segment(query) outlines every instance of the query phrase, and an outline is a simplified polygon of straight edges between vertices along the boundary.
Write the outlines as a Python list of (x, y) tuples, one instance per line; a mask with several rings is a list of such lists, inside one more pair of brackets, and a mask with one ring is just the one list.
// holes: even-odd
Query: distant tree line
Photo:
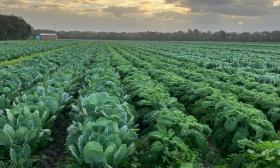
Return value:
[(19, 17), (11, 15), (1, 15), (0, 13), (0, 40), (10, 40), (25, 39), (30, 37), (31, 36), (32, 28), (25, 20)]
[[(280, 31), (274, 31), (268, 32), (270, 31), (256, 32), (244, 32), (240, 33), (220, 31), (216, 32), (209, 32), (211, 31), (206, 32), (200, 31), (196, 29), (191, 31), (190, 29), (187, 31), (181, 31), (169, 33), (146, 31), (148, 32), (137, 32), (133, 33), (125, 32), (102, 32), (80, 31), (61, 31), (55, 32), (58, 34), (58, 38), (63, 39), (85, 39), (108, 40), (144, 40), (167, 41), (172, 40), (175, 41), (229, 41), (252, 42), (280, 42)], [(56, 31), (48, 30), (34, 30), (33, 35), (37, 34), (41, 32), (46, 32), (53, 33)]]

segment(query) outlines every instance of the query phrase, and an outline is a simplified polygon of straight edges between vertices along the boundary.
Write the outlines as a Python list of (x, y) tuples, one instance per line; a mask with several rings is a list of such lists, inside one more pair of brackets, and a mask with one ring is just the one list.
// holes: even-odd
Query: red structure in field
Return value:
[(57, 34), (55, 33), (40, 33), (38, 37), (37, 35), (36, 38), (38, 40), (57, 40)]

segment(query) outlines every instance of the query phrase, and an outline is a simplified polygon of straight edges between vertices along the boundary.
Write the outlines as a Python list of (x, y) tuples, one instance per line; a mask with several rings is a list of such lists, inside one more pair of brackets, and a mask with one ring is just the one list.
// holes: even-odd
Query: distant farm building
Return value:
[(38, 40), (57, 40), (57, 34), (55, 33), (40, 33), (40, 34), (35, 36), (35, 39)]

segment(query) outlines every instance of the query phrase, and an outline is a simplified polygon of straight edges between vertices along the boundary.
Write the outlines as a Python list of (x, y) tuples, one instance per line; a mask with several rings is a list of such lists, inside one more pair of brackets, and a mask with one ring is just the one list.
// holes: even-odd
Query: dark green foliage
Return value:
[(16, 16), (11, 16), (1, 15), (0, 13), (0, 40), (12, 40), (25, 39), (29, 37), (30, 37), (32, 28), (31, 27), (30, 25), (26, 23), (23, 19)]
[[(202, 167), (225, 168), (246, 168), (279, 167), (279, 137), (277, 133), (280, 122), (280, 104), (278, 80), (278, 54), (280, 50), (268, 43), (268, 49), (258, 49), (254, 50), (249, 46), (244, 47), (239, 44), (238, 48), (223, 44), (193, 44), (189, 47), (185, 47), (186, 43), (166, 43), (112, 42), (101, 42), (95, 43), (87, 42), (80, 50), (72, 49), (67, 52), (63, 49), (59, 52), (51, 52), (54, 56), (45, 55), (45, 59), (41, 58), (33, 59), (18, 65), (7, 66), (0, 70), (0, 77), (4, 79), (0, 84), (0, 116), (0, 150), (1, 160), (14, 164), (18, 167), (31, 167), (33, 155), (44, 147), (50, 139), (50, 135), (54, 120), (65, 107), (72, 107), (70, 118), (74, 122), (68, 127), (67, 147), (71, 163), (68, 167), (133, 168), (198, 168)], [(220, 50), (226, 53), (221, 57)], [(232, 52), (236, 53), (231, 56), (226, 55)], [(253, 44), (261, 47), (265, 44)], [(254, 53), (251, 58), (247, 53)]]
[(243, 141), (239, 141), (239, 143), (244, 149), (244, 151), (238, 154), (231, 155), (229, 161), (228, 167), (237, 168), (261, 168), (265, 167), (270, 168), (276, 168), (280, 167), (280, 142), (279, 140), (271, 141), (267, 141), (254, 143), (254, 142), (246, 140), (241, 140)]
[[(258, 97), (249, 91), (243, 92), (242, 86), (238, 89), (233, 85), (234, 93), (231, 92), (231, 88), (221, 82), (215, 82), (212, 78), (201, 80), (202, 74), (184, 77), (183, 76), (185, 69), (180, 67), (173, 66), (169, 64), (161, 64), (158, 60), (158, 58), (153, 58), (152, 54), (145, 55), (143, 51), (128, 50), (124, 44), (123, 50), (118, 50), (124, 58), (130, 61), (136, 67), (146, 72), (154, 79), (168, 87), (170, 93), (177, 98), (180, 102), (184, 104), (188, 112), (194, 115), (200, 122), (208, 124), (213, 129), (212, 138), (216, 144), (219, 144), (222, 154), (229, 154), (240, 150), (237, 141), (246, 138), (254, 141), (263, 140), (273, 140), (278, 138), (271, 122), (269, 122), (264, 114), (253, 106), (240, 102), (239, 97), (243, 97), (254, 105), (267, 110), (274, 107), (278, 107), (279, 102), (277, 101), (278, 97), (274, 94), (269, 95), (262, 93), (257, 93)], [(275, 121), (275, 125), (277, 122), (277, 118), (274, 113)], [(245, 94), (249, 97), (246, 99)], [(235, 95), (240, 94), (241, 96)]]
[(68, 128), (67, 147), (69, 151), (75, 159), (76, 164), (80, 167), (97, 167), (104, 168), (131, 167), (133, 163), (129, 158), (135, 151), (135, 147), (134, 142), (137, 137), (136, 131), (134, 128), (134, 118), (131, 107), (125, 100), (126, 98), (120, 86), (119, 76), (109, 64), (109, 57), (102, 57), (107, 54), (103, 47), (99, 50), (99, 54), (95, 59), (95, 64), (88, 69), (85, 75), (85, 88), (80, 91), (81, 95), (77, 104), (76, 105), (72, 105), (73, 109), (74, 123)]
[(185, 110), (182, 104), (178, 103), (177, 99), (170, 96), (166, 87), (161, 84), (154, 81), (146, 72), (137, 70), (130, 65), (116, 53), (112, 49), (113, 57), (112, 55), (113, 62), (117, 62), (116, 69), (120, 71), (126, 91), (131, 95), (129, 101), (135, 106), (137, 113), (136, 118), (140, 125), (140, 137), (136, 144), (137, 153), (135, 157), (138, 158), (139, 167), (201, 167), (203, 166), (202, 161), (208, 154), (207, 137), (212, 131), (205, 125), (199, 124), (196, 119), (183, 113)]
[[(44, 59), (37, 61), (31, 61), (26, 63), (27, 67), (29, 66), (33, 68), (27, 68), (24, 65), (18, 66), (12, 66), (5, 68), (12, 71), (9, 73), (16, 76), (13, 77), (8, 75), (3, 71), (3, 76), (6, 80), (0, 82), (9, 89), (11, 93), (7, 92), (7, 96), (11, 99), (6, 102), (14, 102), (11, 104), (3, 107), (3, 108), (7, 107), (10, 109), (3, 109), (3, 111), (1, 106), (0, 121), (0, 147), (5, 149), (5, 155), (9, 155), (10, 160), (16, 167), (23, 168), (32, 167), (32, 162), (37, 161), (29, 157), (35, 152), (43, 148), (50, 140), (51, 130), (54, 124), (54, 121), (64, 108), (72, 103), (74, 94), (77, 90), (77, 84), (81, 82), (81, 75), (86, 67), (85, 64), (90, 58), (91, 48), (87, 52), (87, 56), (82, 59), (75, 57), (78, 52), (68, 55), (76, 63), (70, 62), (62, 62), (66, 59), (57, 59), (55, 60), (65, 64), (60, 69), (54, 70), (53, 74), (47, 71), (52, 71), (51, 67), (52, 63), (48, 63), (44, 66)], [(22, 92), (13, 99), (9, 94), (13, 94), (13, 88), (17, 91), (25, 88), (28, 89)], [(8, 85), (10, 80), (18, 81), (19, 86)], [(49, 74), (44, 78), (38, 71), (44, 72)], [(45, 57), (45, 61), (50, 60), (56, 57)], [(12, 72), (17, 70), (23, 72), (17, 74)], [(38, 75), (38, 79), (31, 80)], [(34, 66), (32, 64), (40, 63)], [(42, 70), (38, 68), (41, 66)], [(30, 72), (25, 74), (24, 72)]]
[(175, 135), (181, 138), (183, 142), (189, 145), (191, 149), (195, 149), (199, 151), (201, 153), (205, 154), (208, 152), (207, 149), (207, 141), (206, 136), (210, 135), (211, 131), (208, 126), (200, 124), (197, 121), (194, 117), (185, 115), (183, 112), (175, 109), (163, 109), (163, 110), (152, 112), (148, 114), (144, 117), (144, 123), (148, 125), (153, 125), (154, 129), (155, 128), (161, 132), (165, 133), (168, 131), (172, 131), (176, 134)]
[[(61, 31), (57, 32), (60, 38), (69, 39), (82, 39), (105, 40), (132, 40), (155, 41), (200, 41), (198, 42), (205, 41), (226, 41), (230, 42), (234, 41), (249, 42), (247, 41), (256, 42), (280, 42), (280, 31), (276, 31), (268, 32), (269, 31), (261, 32), (245, 32), (241, 33), (220, 31), (214, 32), (204, 32), (197, 29), (189, 29), (184, 31), (172, 32), (154, 32), (150, 31), (144, 32), (104, 32), (76, 31)], [(39, 30), (34, 30), (34, 33), (47, 32), (55, 32), (52, 30)]]

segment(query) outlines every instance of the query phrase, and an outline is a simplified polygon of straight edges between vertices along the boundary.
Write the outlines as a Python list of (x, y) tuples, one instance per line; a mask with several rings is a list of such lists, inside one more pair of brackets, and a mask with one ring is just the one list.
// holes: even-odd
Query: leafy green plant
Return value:
[(108, 58), (101, 57), (101, 55), (95, 59), (96, 63), (95, 68), (88, 70), (85, 76), (86, 82), (85, 88), (80, 91), (81, 95), (77, 104), (72, 106), (73, 108), (73, 114), (75, 122), (68, 128), (67, 145), (68, 149), (74, 157), (77, 163), (81, 167), (98, 167), (102, 168), (121, 167), (130, 167), (131, 165), (128, 159), (135, 151), (134, 142), (137, 136), (134, 126), (134, 117), (124, 95), (122, 90), (119, 86), (118, 75), (115, 73), (113, 68), (108, 65), (109, 61)]
[(152, 125), (157, 129), (163, 132), (168, 132), (168, 130), (174, 132), (176, 136), (181, 138), (184, 143), (188, 144), (192, 150), (193, 149), (199, 151), (205, 155), (208, 152), (207, 147), (208, 146), (207, 142), (207, 138), (211, 133), (211, 131), (209, 127), (205, 125), (201, 124), (198, 123), (196, 119), (192, 116), (188, 116), (186, 115), (182, 112), (178, 110), (174, 109), (162, 109), (162, 110), (149, 113), (144, 118), (144, 122), (148, 125)]
[(105, 118), (100, 118), (95, 121), (85, 121), (84, 124), (78, 123), (73, 123), (68, 129), (67, 145), (72, 154), (80, 165), (88, 164), (92, 167), (118, 167), (124, 165), (128, 155), (134, 151), (134, 146), (132, 142), (129, 146), (128, 144), (122, 142), (130, 141), (135, 138), (133, 134), (129, 133), (125, 127), (119, 128), (117, 122), (112, 121)]
[(231, 161), (229, 165), (229, 166), (233, 167), (246, 168), (256, 168), (263, 167), (276, 168), (280, 166), (280, 142), (279, 140), (271, 141), (266, 141), (254, 143), (254, 142), (247, 140), (241, 140), (240, 142), (239, 140), (239, 144), (244, 150), (244, 151), (237, 154), (231, 155)]
[(62, 69), (56, 72), (51, 76), (50, 76), (41, 83), (22, 93), (20, 97), (17, 97), (11, 108), (5, 110), (1, 113), (0, 124), (0, 130), (2, 137), (0, 137), (1, 141), (0, 146), (4, 148), (6, 152), (10, 154), (10, 161), (17, 167), (22, 167), (26, 168), (31, 167), (34, 160), (30, 160), (31, 153), (35, 152), (45, 146), (51, 139), (50, 137), (52, 128), (55, 120), (60, 111), (70, 104), (73, 100), (72, 96), (77, 87), (77, 83), (81, 82), (79, 77), (78, 77), (85, 67), (83, 64), (89, 58), (85, 56), (84, 60), (77, 61), (75, 64), (65, 64)]
[(140, 124), (140, 139), (136, 142), (137, 152), (135, 156), (138, 160), (138, 167), (201, 167), (203, 166), (201, 157), (205, 157), (208, 151), (207, 136), (210, 135), (211, 131), (206, 125), (199, 124), (196, 119), (183, 113), (184, 109), (183, 104), (178, 103), (176, 98), (170, 96), (166, 89), (166, 88), (152, 80), (147, 73), (137, 70), (133, 71), (133, 67), (127, 68), (131, 65), (124, 60), (123, 60), (116, 54), (113, 59), (117, 62), (116, 67), (121, 73), (123, 78), (123, 82), (126, 90), (130, 95), (129, 100), (136, 108), (138, 121)]

